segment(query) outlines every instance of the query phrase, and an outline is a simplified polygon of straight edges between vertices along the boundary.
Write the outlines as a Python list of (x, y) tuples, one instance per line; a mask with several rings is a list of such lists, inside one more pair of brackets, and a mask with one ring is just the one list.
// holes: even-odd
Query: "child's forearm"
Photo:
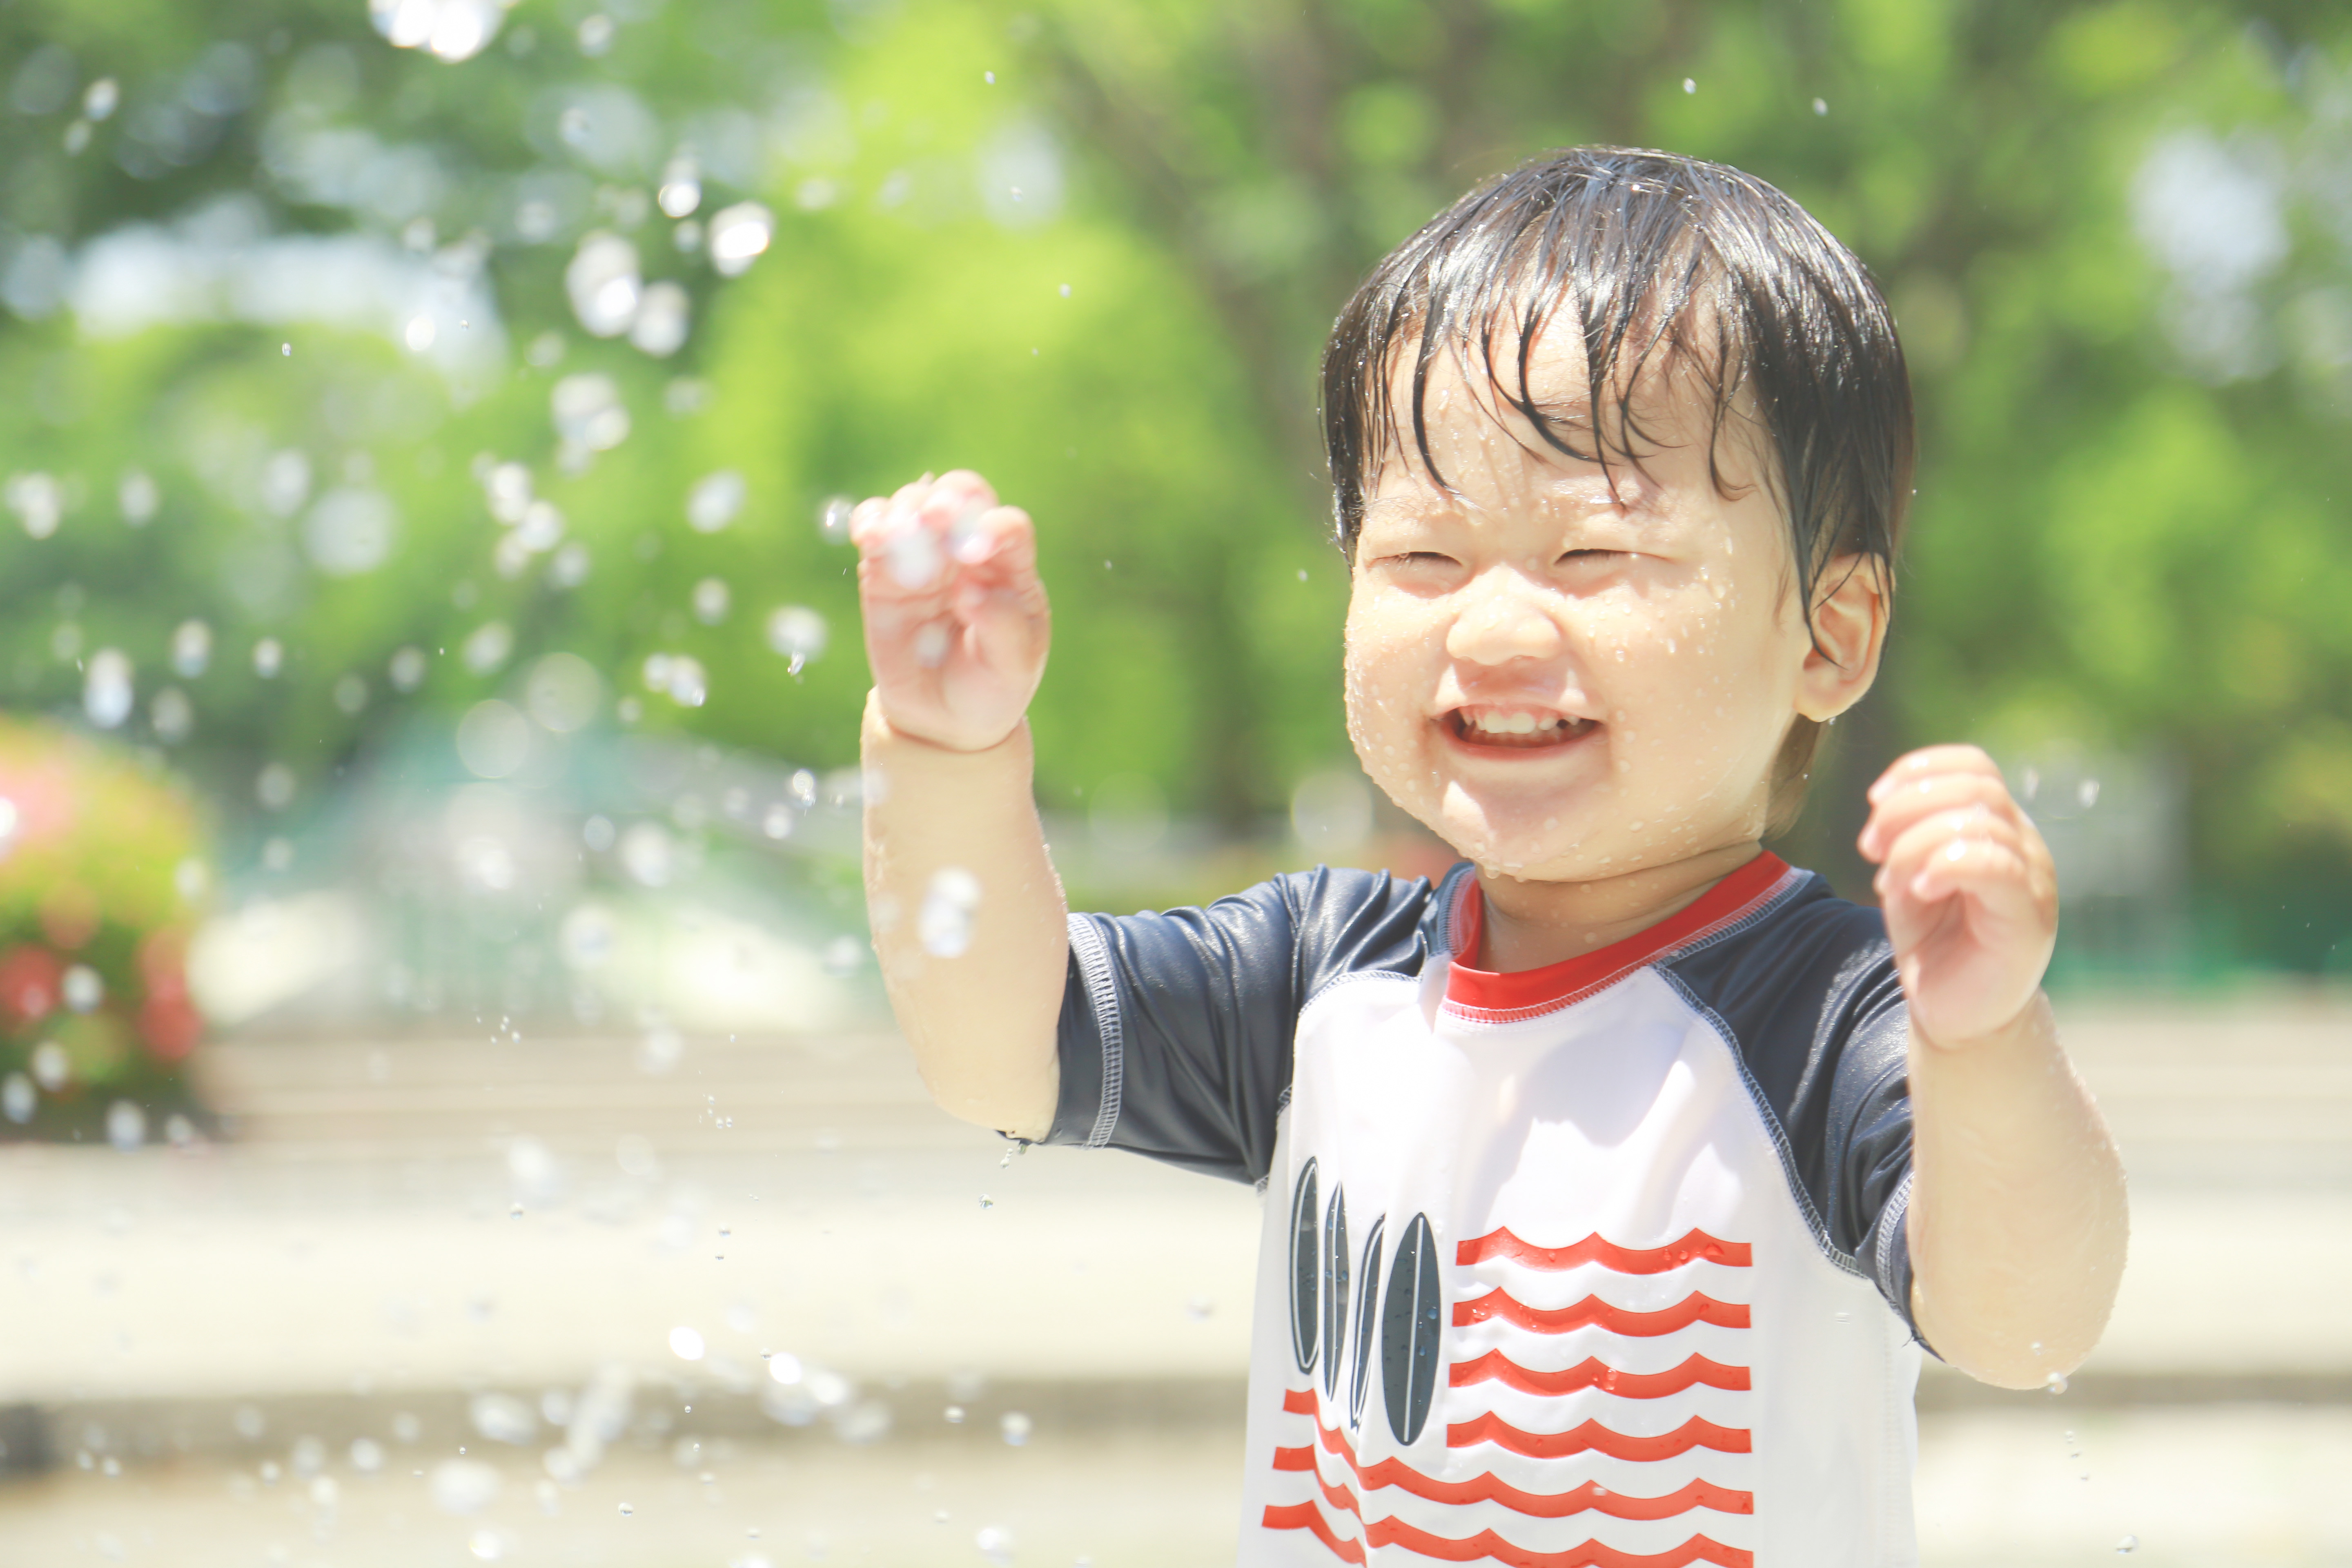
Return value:
[(1921, 1333), (1944, 1359), (1981, 1380), (2017, 1388), (2038, 1386), (2078, 1365), (2098, 1341), (2115, 1297), (2126, 1252), (2127, 1214), (2123, 1169), (2097, 1108), (2063, 1053), (2047, 997), (2039, 994), (2005, 1030), (1949, 1047), (1915, 1035), (1908, 1065), (1915, 1119), (1914, 1182), (1906, 1233), (1914, 1264), (1913, 1305)]
[(871, 781), (864, 813), (865, 879), (876, 949), (897, 1019), (914, 1049), (920, 1073), (938, 1104), (959, 1118), (1023, 1137), (1041, 1139), (1051, 1126), (1058, 1086), (1055, 1031), (1067, 962), (1066, 904), (1046, 849), (1032, 792), (1032, 743), (1025, 721), (988, 750), (962, 752), (896, 733), (870, 699), (862, 731), (863, 763)]

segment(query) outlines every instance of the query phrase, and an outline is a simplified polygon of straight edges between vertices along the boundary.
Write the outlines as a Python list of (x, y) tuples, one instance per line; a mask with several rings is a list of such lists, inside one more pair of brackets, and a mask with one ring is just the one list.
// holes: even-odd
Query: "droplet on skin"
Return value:
[(2048, 1392), (2053, 1396), (2064, 1394), (2069, 1386), (2068, 1380), (2065, 1375), (2054, 1372), (2046, 1376), (2045, 1384)]
[(887, 565), (891, 577), (900, 587), (911, 590), (930, 586), (940, 576), (943, 563), (938, 541), (929, 530), (910, 520), (901, 524), (889, 537), (886, 545)]
[(915, 636), (913, 648), (918, 663), (928, 668), (938, 668), (945, 663), (951, 644), (951, 632), (947, 622), (931, 622), (919, 628)]

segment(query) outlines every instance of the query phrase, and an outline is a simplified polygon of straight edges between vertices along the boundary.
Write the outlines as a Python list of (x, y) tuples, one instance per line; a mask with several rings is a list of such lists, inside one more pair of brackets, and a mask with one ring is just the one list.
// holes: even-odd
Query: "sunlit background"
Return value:
[(2002, 1395), (1933, 1372), (1922, 1390), (1922, 1549), (1931, 1564), (2322, 1564), (2352, 1560), (2339, 1492), (2352, 1438), (2352, 13), (2322, 4), (1279, 0), (9, 0), (0, 25), (0, 1563), (225, 1564), (1214, 1563), (1233, 1550), (1255, 1197), (1118, 1157), (1004, 1148), (929, 1110), (879, 1000), (856, 877), (858, 648), (846, 505), (925, 471), (976, 466), (1039, 519), (1058, 646), (1035, 711), (1041, 804), (1074, 900), (1117, 910), (1199, 899), (1314, 859), (1433, 871), (1444, 852), (1373, 796), (1347, 752), (1337, 684), (1344, 568), (1328, 542), (1312, 369), (1328, 320), (1370, 263), (1469, 183), (1547, 146), (1600, 139), (1722, 158), (1780, 184), (1864, 256), (1894, 301), (1920, 398), (1923, 458), (1887, 676), (1831, 746), (1789, 853), (1867, 896), (1850, 843), (1867, 779), (1910, 743), (1969, 738), (1992, 749), (2054, 844), (2067, 902), (2053, 988), (2134, 1169), (2135, 1264), (2109, 1343), (2063, 1394)]

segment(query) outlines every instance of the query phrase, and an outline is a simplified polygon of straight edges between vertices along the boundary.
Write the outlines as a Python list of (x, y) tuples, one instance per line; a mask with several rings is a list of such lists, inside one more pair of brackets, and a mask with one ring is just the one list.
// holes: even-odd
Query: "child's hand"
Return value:
[(2053, 949), (2059, 902), (2052, 858), (2041, 835), (2011, 798), (1992, 759), (1977, 747), (1958, 745), (1926, 748), (1895, 761), (1868, 792), (1873, 812), (1857, 843), (1862, 855), (1880, 868), (1874, 880), (1914, 1023), (1921, 1036), (1940, 1045), (1956, 1046), (1985, 1037), (2017, 1019), (2035, 996)]
[(888, 499), (867, 499), (853, 513), (851, 534), (860, 552), (858, 574), (866, 650), (883, 716), (894, 731), (956, 751), (982, 751), (1004, 740), (1020, 721), (1041, 679), (1048, 647), (1051, 622), (1045, 592), (1036, 573), (1033, 523), (1020, 509), (999, 506), (991, 487), (974, 472), (958, 471), (908, 484)]

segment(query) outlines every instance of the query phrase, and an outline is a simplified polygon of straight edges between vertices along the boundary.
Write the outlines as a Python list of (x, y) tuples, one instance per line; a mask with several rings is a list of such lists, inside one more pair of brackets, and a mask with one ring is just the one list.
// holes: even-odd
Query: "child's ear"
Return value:
[(1844, 554), (1828, 561), (1818, 582), (1812, 614), (1813, 645), (1804, 656), (1796, 706), (1801, 716), (1820, 721), (1832, 719), (1857, 702), (1869, 690), (1877, 672), (1890, 611), (1884, 563), (1866, 555)]

